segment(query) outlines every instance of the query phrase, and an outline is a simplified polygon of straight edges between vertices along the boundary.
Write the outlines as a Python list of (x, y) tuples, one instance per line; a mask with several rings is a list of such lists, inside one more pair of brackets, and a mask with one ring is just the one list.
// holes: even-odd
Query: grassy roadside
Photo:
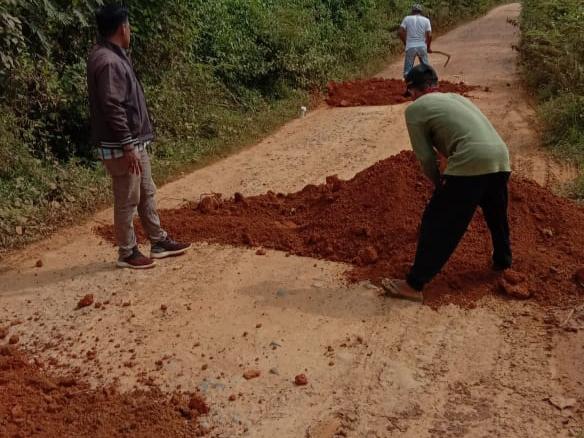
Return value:
[[(320, 26), (314, 34), (304, 29), (303, 17), (289, 16), (295, 9), (279, 10), (275, 13), (284, 22), (276, 34), (259, 34), (256, 28), (252, 29), (253, 36), (232, 34), (239, 26), (240, 15), (258, 11), (238, 9), (226, 18), (221, 36), (253, 44), (259, 38), (272, 38), (271, 45), (281, 51), (275, 59), (246, 57), (251, 46), (234, 47), (229, 41), (216, 42), (230, 46), (235, 51), (226, 53), (222, 45), (223, 60), (195, 58), (176, 52), (171, 59), (149, 49), (166, 43), (167, 35), (137, 30), (135, 62), (144, 79), (146, 92), (157, 134), (157, 141), (152, 153), (155, 179), (160, 184), (257, 141), (298, 114), (299, 107), (310, 102), (310, 90), (318, 90), (328, 78), (336, 80), (373, 73), (402, 49), (394, 33), (411, 2), (402, 0), (390, 2), (362, 1), (363, 17), (344, 17), (348, 24), (364, 27), (352, 30), (339, 47), (326, 46), (315, 48), (313, 39), (325, 35), (332, 40), (338, 40), (330, 26)], [(109, 182), (100, 164), (92, 159), (84, 138), (87, 119), (84, 89), (84, 65), (79, 58), (60, 70), (45, 59), (33, 65), (33, 57), (21, 60), (19, 73), (5, 89), (0, 91), (0, 254), (47, 236), (62, 227), (83, 220), (110, 203)], [(469, 6), (462, 0), (426, 2), (436, 31), (442, 33), (460, 23), (479, 15), (498, 2), (494, 0), (480, 0)], [(198, 27), (196, 36), (191, 30), (193, 23), (178, 20), (171, 36), (184, 42), (191, 38), (200, 45), (201, 36), (217, 38), (216, 23)], [(268, 67), (276, 70), (259, 79), (246, 77), (251, 69), (255, 72)], [(271, 32), (269, 20), (261, 16), (251, 16), (264, 28), (263, 32)], [(11, 95), (19, 86), (36, 92), (32, 95)], [(149, 22), (149, 17), (139, 17), (143, 29)], [(222, 4), (237, 4), (236, 0), (221, 0)], [(176, 2), (178, 10), (190, 0)], [(239, 63), (245, 68), (234, 69), (233, 61)], [(163, 72), (155, 67), (165, 65)], [(272, 77), (280, 78), (274, 84)]]
[(584, 17), (584, 3), (580, 0), (564, 0), (560, 2), (552, 0), (524, 0), (520, 23), (522, 34), (520, 47), (521, 67), (528, 86), (534, 91), (539, 101), (539, 114), (545, 125), (544, 141), (559, 157), (573, 161), (579, 165), (582, 174), (571, 187), (571, 194), (577, 198), (584, 199), (584, 33), (581, 28)]

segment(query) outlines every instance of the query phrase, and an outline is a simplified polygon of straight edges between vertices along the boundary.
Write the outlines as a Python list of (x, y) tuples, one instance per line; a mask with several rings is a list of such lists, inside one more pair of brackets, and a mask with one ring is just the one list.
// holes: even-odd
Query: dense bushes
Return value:
[[(536, 91), (541, 103), (540, 112), (546, 125), (546, 142), (561, 154), (576, 159), (584, 167), (584, 34), (582, 22), (584, 18), (584, 3), (580, 0), (564, 0), (560, 2), (552, 0), (524, 0), (521, 20), (522, 40), (520, 50), (524, 74), (529, 85)], [(584, 198), (584, 176), (576, 183), (575, 194)]]
[[(395, 34), (399, 22), (410, 6), (409, 0), (126, 0), (131, 12), (133, 35), (132, 58), (145, 87), (158, 139), (154, 152), (155, 175), (163, 179), (190, 164), (256, 138), (292, 116), (309, 91), (320, 88), (328, 79), (337, 79), (354, 74), (373, 61), (379, 63), (399, 47)], [(94, 39), (93, 12), (102, 0), (2, 0), (0, 8), (0, 249), (35, 238), (80, 211), (93, 209), (107, 198), (107, 180), (95, 159), (89, 139), (85, 73), (85, 59)], [(481, 12), (497, 0), (428, 0), (425, 4), (437, 30), (443, 29), (459, 20)]]

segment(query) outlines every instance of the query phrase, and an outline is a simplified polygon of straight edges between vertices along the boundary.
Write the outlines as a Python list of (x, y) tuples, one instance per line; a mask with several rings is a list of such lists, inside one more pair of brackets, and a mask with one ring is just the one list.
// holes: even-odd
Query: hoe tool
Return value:
[(444, 67), (446, 67), (450, 61), (451, 57), (451, 54), (445, 52), (434, 50), (433, 49), (432, 53), (442, 55), (446, 57), (447, 59), (444, 65)]

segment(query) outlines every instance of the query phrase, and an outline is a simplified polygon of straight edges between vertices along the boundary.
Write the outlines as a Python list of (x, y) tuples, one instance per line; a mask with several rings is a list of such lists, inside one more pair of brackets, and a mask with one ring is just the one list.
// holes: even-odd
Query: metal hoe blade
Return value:
[(433, 50), (432, 53), (438, 54), (443, 56), (447, 57), (447, 59), (444, 65), (445, 68), (449, 63), (451, 58), (451, 54), (445, 52)]

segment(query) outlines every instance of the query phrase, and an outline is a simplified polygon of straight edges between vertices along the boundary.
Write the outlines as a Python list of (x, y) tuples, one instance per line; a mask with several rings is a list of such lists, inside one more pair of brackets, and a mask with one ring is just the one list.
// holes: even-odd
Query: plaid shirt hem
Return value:
[[(105, 160), (118, 159), (124, 157), (124, 151), (122, 147), (114, 147), (101, 144), (97, 147), (98, 155), (100, 160)], [(142, 143), (135, 142), (135, 151), (141, 152), (147, 148), (150, 145), (151, 141), (141, 142)]]

